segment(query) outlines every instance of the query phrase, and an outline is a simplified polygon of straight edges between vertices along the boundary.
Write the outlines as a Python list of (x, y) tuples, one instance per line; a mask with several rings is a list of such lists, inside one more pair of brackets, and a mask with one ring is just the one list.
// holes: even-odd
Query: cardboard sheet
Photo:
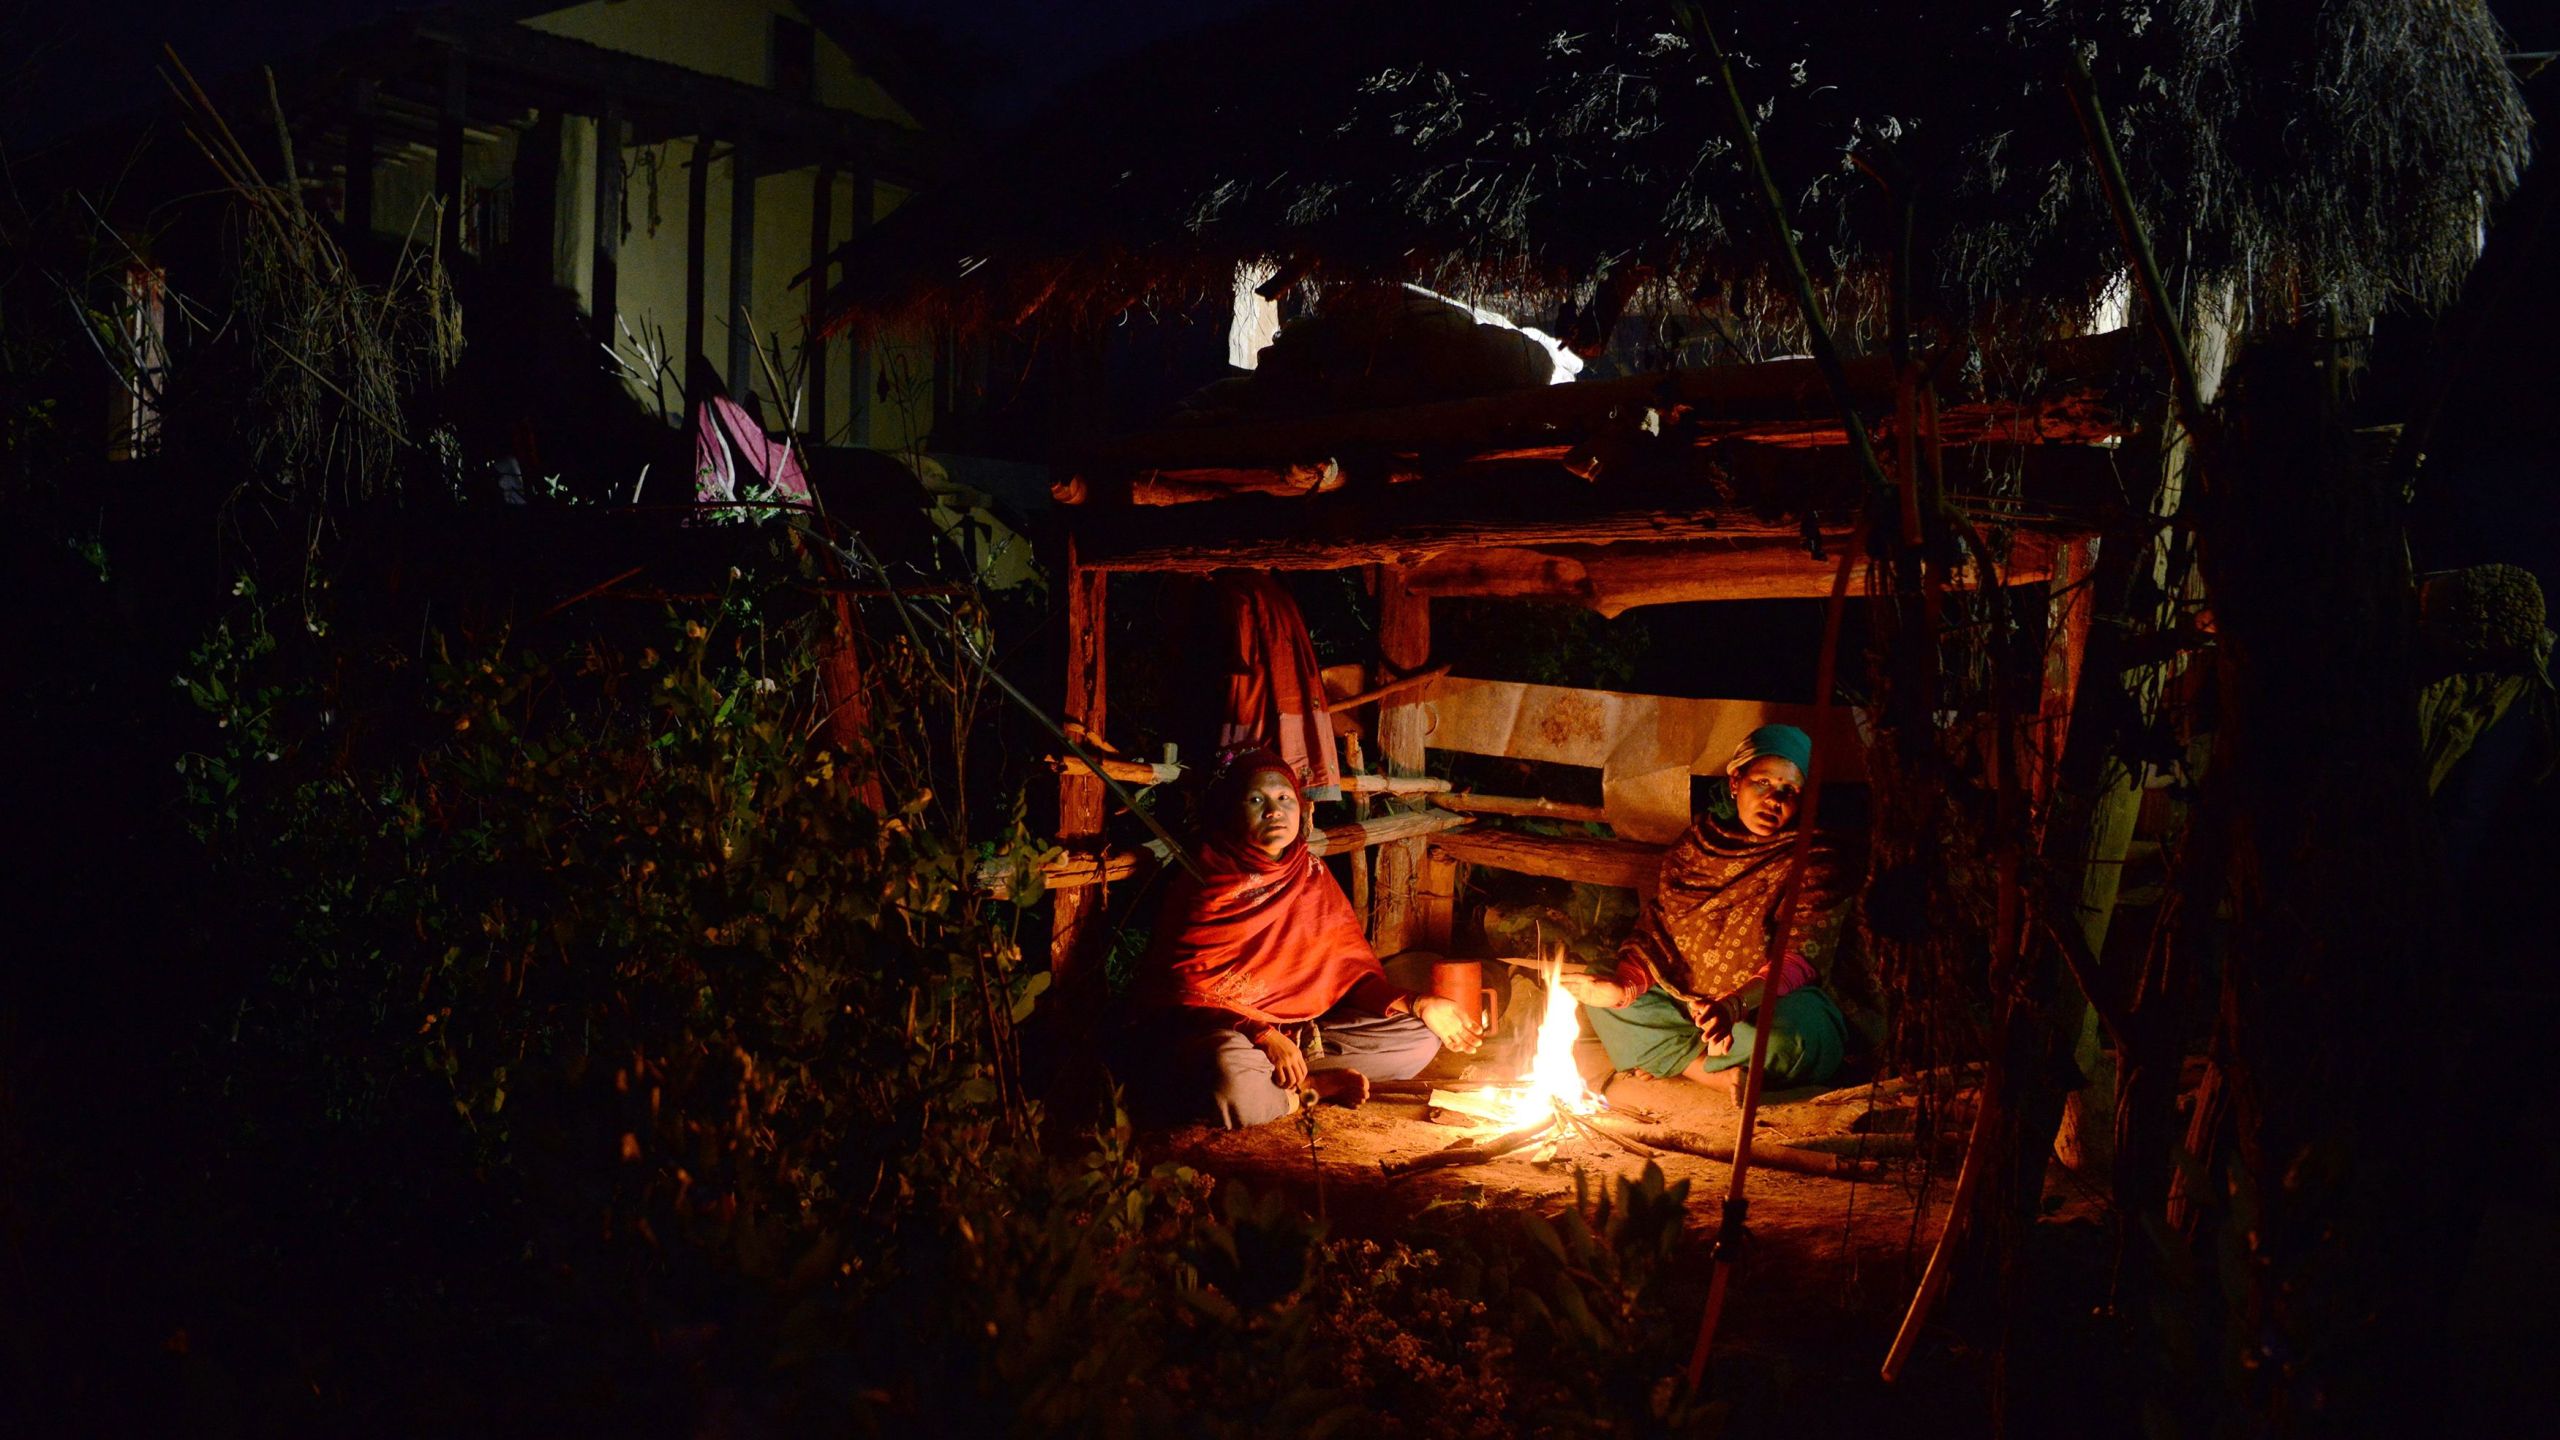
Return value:
[(1816, 727), (1813, 706), (1749, 700), (1691, 700), (1448, 677), (1424, 691), (1427, 747), (1581, 766), (1600, 770), (1604, 807), (1615, 830), (1625, 838), (1663, 844), (1677, 839), (1689, 823), (1690, 777), (1721, 773), (1725, 760), (1751, 730), (1767, 722), (1796, 724), (1812, 733), (1829, 781), (1865, 780), (1859, 718), (1849, 707), (1834, 707), (1828, 727)]

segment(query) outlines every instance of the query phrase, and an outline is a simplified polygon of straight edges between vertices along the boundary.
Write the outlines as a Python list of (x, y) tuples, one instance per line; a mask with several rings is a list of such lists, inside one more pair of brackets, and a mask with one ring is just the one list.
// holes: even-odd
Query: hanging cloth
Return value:
[(1340, 771), (1319, 668), (1302, 614), (1285, 589), (1268, 572), (1229, 570), (1217, 572), (1214, 582), (1229, 656), (1228, 688), (1216, 747), (1221, 751), (1247, 745), (1267, 745), (1289, 763), (1309, 800), (1341, 799)]

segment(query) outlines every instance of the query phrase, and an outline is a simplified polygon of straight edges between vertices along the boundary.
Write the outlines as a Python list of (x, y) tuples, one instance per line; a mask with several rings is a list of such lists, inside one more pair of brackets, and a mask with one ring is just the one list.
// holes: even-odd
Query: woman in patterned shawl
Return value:
[[(1794, 726), (1769, 724), (1748, 735), (1725, 767), (1737, 813), (1733, 822), (1705, 814), (1663, 856), (1658, 884), (1619, 951), (1616, 972), (1608, 977), (1567, 976), (1563, 985), (1582, 1004), (1615, 1069), (1730, 1086), (1749, 1056), (1770, 927), (1792, 860), (1795, 820), (1811, 752), (1810, 736)], [(1815, 982), (1855, 876), (1837, 847), (1817, 833), (1810, 845), (1794, 937), (1779, 967), (1766, 1066), (1773, 1087), (1821, 1083), (1837, 1071), (1845, 1051), (1846, 1019)]]

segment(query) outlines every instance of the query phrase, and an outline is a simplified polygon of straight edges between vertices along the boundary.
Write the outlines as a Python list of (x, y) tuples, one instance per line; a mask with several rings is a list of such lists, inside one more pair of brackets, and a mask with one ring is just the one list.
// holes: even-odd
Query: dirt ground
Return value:
[[(1763, 1097), (1758, 1142), (1866, 1159), (1864, 1173), (1853, 1176), (1813, 1175), (1754, 1165), (1747, 1181), (1749, 1243), (1735, 1284), (1763, 1301), (1735, 1305), (1729, 1330), (1738, 1344), (1812, 1344), (1871, 1371), (1905, 1306), (1947, 1213), (1962, 1132), (1960, 1125), (1928, 1177), (1911, 1151), (1912, 1098), (1904, 1084), (1864, 1082), (1840, 1089), (1782, 1092)], [(1380, 1167), (1443, 1149), (1467, 1136), (1491, 1137), (1499, 1127), (1462, 1128), (1430, 1119), (1420, 1095), (1388, 1095), (1354, 1109), (1323, 1108), (1313, 1156), (1295, 1119), (1232, 1133), (1196, 1127), (1159, 1134), (1147, 1146), (1152, 1155), (1255, 1186), (1284, 1188), (1312, 1211), (1320, 1205), (1336, 1233), (1382, 1239), (1409, 1236), (1419, 1218), (1460, 1206), (1496, 1219), (1501, 1212), (1561, 1213), (1575, 1202), (1577, 1169), (1590, 1173), (1595, 1188), (1640, 1174), (1646, 1160), (1604, 1141), (1576, 1137), (1545, 1155), (1535, 1146), (1495, 1159), (1390, 1178)], [(1729, 1146), (1739, 1129), (1739, 1111), (1730, 1094), (1689, 1082), (1625, 1075), (1610, 1080), (1605, 1094), (1614, 1111)], [(1689, 1181), (1695, 1263), (1703, 1269), (1731, 1172), (1728, 1162), (1665, 1150), (1657, 1158), (1668, 1179)], [(2057, 1167), (2047, 1198), (2049, 1224), (2093, 1222), (2102, 1210), (2098, 1193)]]

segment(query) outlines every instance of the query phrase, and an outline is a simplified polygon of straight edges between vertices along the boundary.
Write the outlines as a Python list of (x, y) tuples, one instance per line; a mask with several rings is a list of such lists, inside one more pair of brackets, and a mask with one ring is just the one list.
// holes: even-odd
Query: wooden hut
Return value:
[[(1528, 838), (1479, 821), (1503, 813), (1617, 814), (1440, 792), (1427, 776), (1432, 717), (1483, 688), (1431, 670), (1431, 600), (1451, 596), (1543, 597), (1598, 607), (1827, 594), (1861, 508), (1883, 508), (1852, 443), (1851, 412), (1897, 450), (1901, 473), (1949, 477), (1890, 544), (1925, 549), (1930, 528), (1963, 523), (1998, 535), (2002, 574), (1941, 565), (1951, 583), (2046, 586), (2052, 637), (2030, 764), (2049, 787), (2080, 675), (2089, 575), (2105, 543), (2145, 550), (2177, 497), (2165, 386), (2138, 369), (2151, 340), (2098, 318), (2127, 287), (2124, 238), (2092, 161), (2088, 97), (2114, 108), (2134, 208), (2171, 239), (2180, 303), (2213, 334), (2319, 311), (2353, 324), (2401, 297), (2446, 298), (2476, 253), (2479, 222), (2521, 168), (2527, 125), (2485, 6), (2446, 5), (2421, 34), (2384, 4), (2301, 6), (2292, 18), (2157, 24), (2150, 6), (2105, 4), (2023, 17), (2000, 5), (1721, 16), (1724, 48), (1758, 115), (1747, 146), (1731, 119), (1703, 31), (1651, 5), (1522, 2), (1501, 7), (1288, 5), (1174, 42), (1095, 80), (955, 185), (848, 248), (822, 311), (837, 328), (936, 322), (954, 336), (1079, 337), (1136, 307), (1214, 317), (1245, 276), (1266, 296), (1402, 281), (1539, 319), (1614, 378), (1483, 395), (1094, 436), (1060, 427), (1066, 722), (1108, 748), (1103, 621), (1113, 572), (1373, 568), (1381, 662), (1367, 680), (1375, 761), (1352, 786), (1371, 814), (1326, 834), (1326, 848), (1375, 851), (1369, 922), (1381, 952), (1445, 941), (1456, 865), (1641, 884), (1652, 851), (1639, 839)], [(1063, 979), (1089, 960), (1097, 883), (1135, 871), (1136, 857), (1106, 850), (1101, 778), (1062, 760), (1054, 960)], [(1813, 338), (1761, 216), (1755, 145), (1787, 192), (1806, 278), (1850, 359), (1843, 396), (1802, 355)], [(1661, 698), (1580, 695), (1562, 708), (1641, 710)], [(1698, 723), (1720, 735), (1768, 702), (1739, 702)], [(2015, 483), (1970, 493), (1961, 477), (1998, 470)]]

